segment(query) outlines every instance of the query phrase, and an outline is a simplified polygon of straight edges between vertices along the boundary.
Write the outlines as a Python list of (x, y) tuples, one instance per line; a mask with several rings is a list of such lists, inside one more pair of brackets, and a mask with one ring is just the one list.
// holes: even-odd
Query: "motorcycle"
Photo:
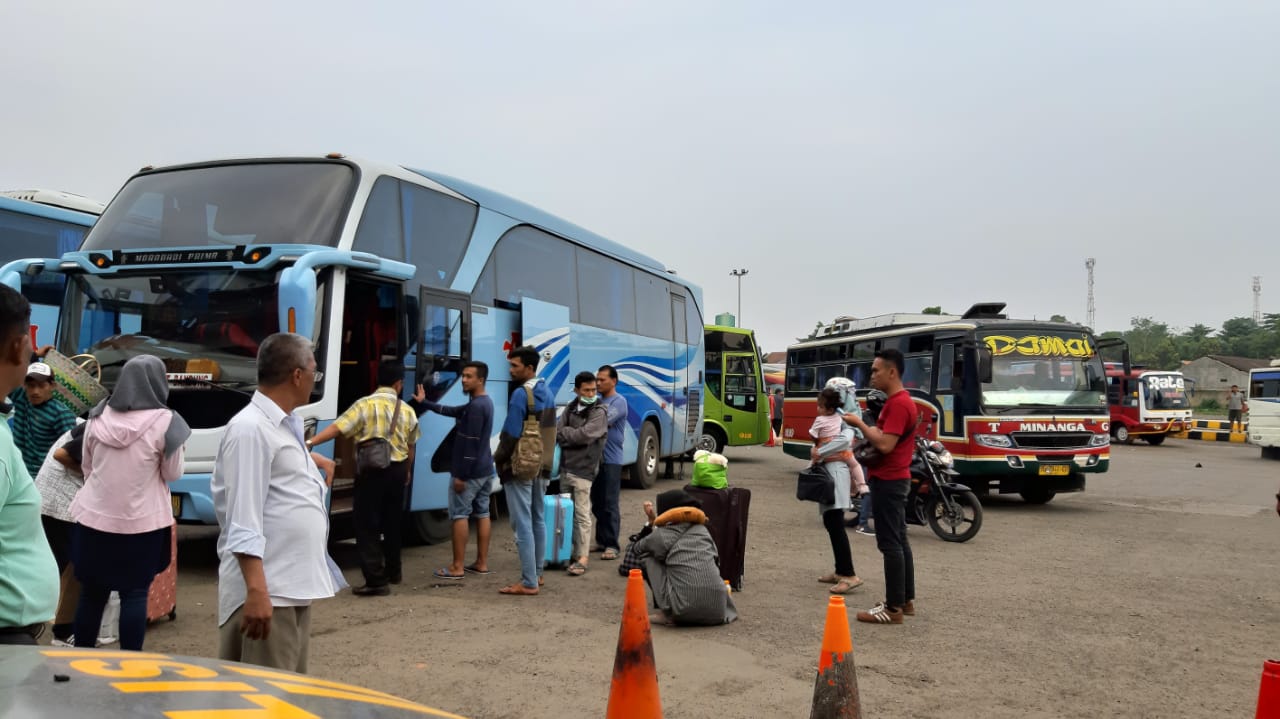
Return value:
[(981, 528), (983, 517), (982, 507), (976, 494), (966, 486), (951, 480), (959, 474), (953, 467), (954, 461), (950, 453), (940, 442), (927, 440), (916, 434), (911, 470), (911, 487), (908, 497), (908, 524), (927, 524), (938, 537), (947, 542), (964, 542), (973, 538)]

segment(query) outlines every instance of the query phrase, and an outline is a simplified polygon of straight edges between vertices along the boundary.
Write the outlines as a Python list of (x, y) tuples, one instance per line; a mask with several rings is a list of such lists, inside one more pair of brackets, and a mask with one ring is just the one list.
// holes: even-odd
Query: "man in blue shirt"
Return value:
[[(472, 361), (463, 365), (461, 377), (462, 388), (470, 399), (466, 405), (446, 406), (427, 400), (423, 386), (419, 384), (410, 405), (420, 413), (431, 411), (456, 419), (450, 466), (451, 480), (449, 495), (449, 510), (452, 523), (452, 564), (434, 571), (434, 577), (446, 579), (462, 579), (466, 572), (489, 575), (488, 558), (491, 529), (489, 505), (492, 485), (496, 472), (490, 445), (494, 412), (493, 404), (485, 389), (488, 371), (487, 363)], [(468, 519), (472, 517), (477, 520), (477, 551), (475, 563), (464, 567), (466, 545), (469, 533)]]
[[(538, 416), (540, 429), (554, 437), (556, 422), (554, 398), (544, 380), (536, 376), (539, 359), (538, 351), (530, 346), (522, 346), (513, 350), (508, 356), (512, 384), (515, 388), (511, 394), (507, 414), (494, 457), (506, 493), (521, 566), (521, 581), (502, 588), (499, 593), (511, 595), (537, 595), (541, 584), (546, 552), (546, 538), (544, 512), (547, 477), (542, 473), (533, 480), (518, 480), (511, 475), (511, 461), (528, 412), (528, 390), (532, 388), (535, 412)], [(543, 455), (544, 468), (550, 457)], [(551, 451), (544, 446), (543, 453)]]
[(617, 559), (620, 551), (620, 515), (619, 504), (621, 469), (623, 458), (623, 434), (627, 423), (628, 407), (626, 399), (616, 390), (618, 378), (617, 370), (612, 365), (603, 365), (597, 372), (597, 386), (600, 398), (607, 411), (608, 432), (601, 466), (591, 489), (592, 510), (595, 517), (595, 542), (603, 551), (600, 559), (607, 560)]

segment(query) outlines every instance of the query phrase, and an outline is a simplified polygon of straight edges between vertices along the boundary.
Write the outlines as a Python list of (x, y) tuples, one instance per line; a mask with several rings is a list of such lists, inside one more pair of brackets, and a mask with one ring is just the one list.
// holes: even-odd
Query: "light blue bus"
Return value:
[[(65, 194), (46, 191), (0, 192), (0, 264), (33, 255), (54, 258), (78, 248), (97, 218), (91, 202), (83, 203), (85, 212), (36, 201), (46, 195), (59, 196)], [(32, 323), (36, 328), (36, 339), (39, 346), (53, 343), (61, 304), (64, 295), (65, 281), (59, 274), (22, 275), (16, 287), (32, 305)]]
[[(22, 273), (55, 271), (69, 277), (57, 346), (67, 354), (91, 352), (102, 364), (104, 384), (111, 386), (124, 360), (141, 353), (158, 355), (168, 363), (172, 406), (192, 425), (185, 476), (172, 485), (175, 517), (188, 522), (215, 522), (208, 480), (225, 423), (246, 404), (255, 385), (257, 344), (270, 333), (289, 329), (314, 339), (322, 376), (311, 404), (299, 409), (311, 432), (324, 427), (357, 398), (371, 391), (380, 359), (402, 357), (414, 378), (423, 380), (430, 398), (448, 404), (465, 403), (459, 378), (462, 363), (475, 358), (490, 366), (488, 392), (496, 398), (495, 447), (509, 389), (506, 354), (514, 345), (531, 344), (543, 355), (539, 370), (562, 406), (572, 398), (572, 375), (611, 363), (630, 408), (624, 449), (631, 485), (648, 487), (658, 478), (660, 460), (689, 452), (700, 434), (704, 355), (701, 290), (657, 261), (509, 197), (439, 174), (333, 156), (223, 161), (141, 170), (123, 186), (79, 251), (50, 260), (19, 261), (0, 269), (0, 280), (12, 285)], [(414, 529), (429, 542), (447, 532), (447, 475), (431, 471), (431, 461), (454, 420), (425, 414), (411, 497)], [(350, 442), (328, 446), (340, 464), (333, 499), (335, 513), (347, 509), (354, 465)]]

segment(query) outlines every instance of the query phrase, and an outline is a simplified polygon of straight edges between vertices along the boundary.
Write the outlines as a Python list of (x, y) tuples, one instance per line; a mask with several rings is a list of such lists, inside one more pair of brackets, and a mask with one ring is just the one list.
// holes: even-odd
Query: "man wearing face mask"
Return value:
[(592, 482), (598, 471), (608, 430), (606, 409), (598, 401), (596, 375), (585, 371), (577, 374), (574, 381), (575, 399), (568, 404), (558, 422), (556, 440), (561, 449), (562, 485), (571, 492), (574, 505), (574, 530), (572, 544), (572, 561), (568, 569), (569, 575), (580, 576), (586, 572), (592, 525), (591, 502), (590, 498)]

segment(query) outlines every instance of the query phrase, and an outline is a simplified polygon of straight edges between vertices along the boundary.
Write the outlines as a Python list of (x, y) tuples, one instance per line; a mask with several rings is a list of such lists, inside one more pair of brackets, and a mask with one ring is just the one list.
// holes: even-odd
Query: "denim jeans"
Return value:
[(507, 502), (521, 566), (521, 579), (524, 587), (534, 589), (538, 588), (538, 577), (542, 575), (546, 552), (546, 535), (544, 513), (545, 506), (546, 480), (541, 478), (529, 481), (514, 480), (503, 486), (507, 496)]
[(595, 538), (598, 545), (605, 549), (622, 550), (619, 539), (620, 531), (620, 512), (619, 505), (621, 468), (620, 464), (602, 464), (591, 488), (591, 501), (592, 511), (595, 518)]
[(859, 528), (867, 530), (871, 529), (871, 517), (873, 510), (872, 494), (869, 492), (860, 498), (859, 511)]
[[(142, 651), (147, 621), (148, 587), (118, 590), (120, 597), (119, 637), (121, 650)], [(104, 611), (111, 591), (110, 587), (100, 585), (84, 584), (81, 589), (81, 597), (75, 617), (75, 646), (81, 648), (95, 648)]]
[(900, 609), (908, 601), (914, 599), (915, 589), (913, 557), (907, 536), (906, 521), (906, 502), (910, 487), (910, 480), (885, 480), (873, 478), (869, 481), (872, 493), (872, 503), (877, 545), (883, 556), (886, 590), (886, 605)]

